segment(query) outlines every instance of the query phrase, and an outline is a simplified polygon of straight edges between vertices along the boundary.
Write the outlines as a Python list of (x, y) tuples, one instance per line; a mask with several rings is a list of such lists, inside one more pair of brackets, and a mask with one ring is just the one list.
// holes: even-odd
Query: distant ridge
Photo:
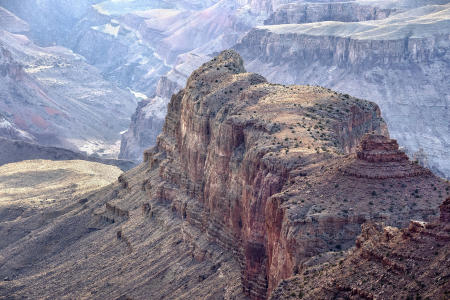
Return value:
[(102, 163), (119, 167), (123, 171), (129, 170), (135, 166), (134, 162), (126, 160), (107, 159), (86, 155), (82, 153), (78, 153), (70, 150), (56, 147), (49, 147), (40, 145), (33, 143), (17, 140), (13, 140), (0, 137), (0, 165), (27, 160), (41, 159), (56, 160), (83, 160)]

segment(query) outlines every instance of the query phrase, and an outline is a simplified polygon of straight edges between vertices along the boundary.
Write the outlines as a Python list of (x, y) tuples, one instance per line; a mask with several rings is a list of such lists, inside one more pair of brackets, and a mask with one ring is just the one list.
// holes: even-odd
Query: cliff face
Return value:
[(436, 299), (447, 299), (450, 293), (450, 284), (448, 280), (450, 267), (448, 258), (450, 251), (449, 219), (450, 197), (440, 207), (440, 218), (429, 223), (412, 221), (407, 228), (401, 229), (372, 223), (364, 225), (361, 233), (356, 242), (356, 247), (345, 256), (339, 258), (334, 262), (317, 269), (311, 269), (307, 272), (282, 282), (272, 295), (271, 299), (290, 299), (294, 298), (317, 299), (333, 299), (337, 297), (357, 299), (423, 298)]
[(355, 22), (371, 20), (384, 19), (396, 10), (385, 8), (381, 8), (374, 6), (362, 5), (356, 2), (339, 2), (337, 3), (293, 3), (281, 6), (264, 21), (264, 25), (291, 24), (296, 24), (317, 22), (326, 21)]
[[(395, 142), (378, 135), (387, 133), (378, 105), (318, 87), (273, 85), (259, 75), (245, 72), (241, 58), (234, 51), (225, 51), (190, 75), (185, 88), (171, 98), (163, 130), (155, 147), (145, 152), (143, 164), (120, 176), (117, 183), (87, 198), (85, 210), (71, 213), (71, 217), (85, 220), (77, 226), (62, 217), (57, 225), (63, 228), (71, 227), (72, 235), (79, 234), (70, 245), (65, 245), (63, 254), (44, 259), (30, 268), (20, 269), (20, 263), (6, 260), (21, 251), (19, 246), (9, 248), (6, 252), (0, 275), (11, 273), (18, 278), (4, 285), (4, 290), (19, 295), (54, 295), (59, 292), (77, 297), (95, 291), (91, 298), (125, 295), (134, 299), (160, 298), (181, 299), (201, 297), (266, 299), (282, 280), (302, 271), (309, 265), (314, 265), (353, 245), (363, 223), (369, 220), (382, 220), (390, 225), (406, 225), (411, 218), (427, 221), (438, 213), (438, 206), (448, 184), (420, 167), (407, 161), (395, 147)], [(375, 168), (379, 165), (383, 173), (376, 179), (348, 172), (357, 163)], [(106, 250), (100, 257), (88, 249), (94, 243)], [(380, 134), (366, 139), (369, 146), (357, 147), (368, 132)], [(363, 160), (376, 149), (381, 160)], [(75, 273), (77, 278), (98, 278), (89, 282), (72, 281)], [(357, 151), (367, 153), (360, 159), (353, 153)], [(77, 268), (74, 260), (81, 260), (83, 268)], [(86, 227), (97, 228), (86, 234)], [(65, 270), (55, 268), (62, 263)], [(21, 287), (26, 280), (33, 283)]]
[(142, 153), (148, 148), (155, 145), (157, 136), (161, 133), (167, 111), (167, 106), (172, 95), (180, 90), (191, 72), (197, 68), (205, 61), (206, 57), (190, 54), (180, 56), (177, 61), (176, 65), (167, 75), (160, 78), (156, 88), (155, 96), (141, 101), (132, 117), (130, 127), (122, 136), (120, 153), (119, 158), (135, 160), (136, 161), (142, 161)]
[[(244, 58), (248, 69), (262, 74), (272, 81), (288, 84), (297, 83), (317, 84), (371, 100), (380, 105), (391, 133), (407, 151), (411, 156), (422, 149), (428, 158), (429, 166), (443, 176), (449, 176), (448, 149), (449, 89), (444, 79), (449, 70), (447, 41), (449, 37), (448, 14), (449, 4), (423, 7), (376, 21), (352, 23), (328, 22), (264, 26), (253, 30), (235, 47)], [(415, 15), (415, 21), (408, 20), (410, 15)]]

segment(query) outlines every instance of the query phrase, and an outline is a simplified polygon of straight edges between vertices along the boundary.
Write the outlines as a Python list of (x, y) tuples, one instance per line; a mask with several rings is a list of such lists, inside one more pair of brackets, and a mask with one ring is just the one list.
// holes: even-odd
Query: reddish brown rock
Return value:
[(450, 223), (450, 198), (447, 198), (444, 202), (440, 207), (440, 218), (441, 222), (446, 223)]
[(357, 152), (357, 158), (369, 162), (379, 163), (382, 162), (396, 162), (407, 161), (408, 158), (404, 152), (399, 150), (399, 147), (397, 141), (381, 135), (367, 134), (362, 140)]
[(343, 169), (344, 173), (351, 176), (376, 179), (401, 178), (423, 176), (428, 176), (432, 173), (427, 169), (420, 166), (414, 162), (410, 162), (406, 154), (400, 150), (396, 140), (393, 140), (381, 135), (367, 134), (363, 139), (356, 155), (357, 159), (345, 165)]
[(384, 227), (379, 224), (368, 223), (363, 226), (362, 232), (356, 243), (356, 249), (347, 252), (345, 257), (339, 258), (330, 264), (325, 264), (316, 269), (310, 268), (301, 275), (290, 278), (279, 285), (272, 295), (271, 299), (401, 299), (448, 299), (450, 295), (450, 240), (448, 215), (450, 204), (448, 198), (441, 206), (441, 218), (431, 223), (412, 221), (407, 229), (401, 229), (390, 227)]
[[(382, 221), (391, 226), (407, 226), (411, 219), (427, 221), (436, 216), (447, 183), (429, 173), (419, 173), (415, 176), (386, 176), (386, 167), (393, 174), (412, 174), (409, 161), (368, 162), (357, 158), (354, 151), (368, 132), (386, 136), (387, 130), (376, 104), (340, 94), (324, 88), (311, 86), (287, 86), (271, 84), (259, 75), (245, 72), (241, 58), (235, 52), (226, 51), (191, 74), (185, 88), (171, 98), (163, 131), (154, 148), (145, 152), (143, 164), (121, 176), (115, 185), (90, 197), (88, 202), (102, 214), (106, 205), (128, 212), (129, 217), (104, 228), (117, 243), (115, 226), (119, 226), (130, 245), (122, 249), (124, 242), (103, 247), (124, 255), (135, 255), (123, 259), (120, 265), (125, 271), (121, 277), (130, 281), (137, 276), (143, 280), (137, 287), (125, 282), (118, 291), (134, 291), (127, 296), (138, 299), (237, 298), (266, 299), (283, 280), (326, 262), (332, 262), (343, 251), (354, 245), (364, 222)], [(86, 284), (74, 287), (70, 282), (70, 274), (94, 278), (104, 296), (112, 290), (101, 283), (104, 276), (117, 277), (113, 271), (105, 275), (92, 266), (99, 260), (108, 265), (101, 256), (92, 259), (81, 275), (76, 268), (54, 279), (51, 286), (62, 284), (77, 296), (92, 287)], [(383, 173), (378, 179), (366, 176), (349, 176), (344, 170), (358, 164)], [(17, 295), (43, 295), (42, 290), (22, 288), (26, 291)], [(357, 286), (352, 288), (355, 294), (369, 297), (371, 292)], [(137, 258), (143, 261), (140, 265), (133, 264)], [(386, 259), (385, 264), (399, 267)], [(38, 286), (35, 277), (31, 286)], [(376, 141), (372, 141), (372, 147), (378, 147)], [(83, 253), (81, 249), (70, 253)]]

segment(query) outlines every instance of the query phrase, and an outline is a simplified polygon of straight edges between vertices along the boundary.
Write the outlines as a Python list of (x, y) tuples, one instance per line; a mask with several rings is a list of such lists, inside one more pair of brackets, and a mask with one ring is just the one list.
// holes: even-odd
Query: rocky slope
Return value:
[[(74, 199), (78, 199), (115, 181), (122, 172), (116, 167), (91, 162), (74, 160), (68, 161), (30, 160), (0, 166), (0, 233), (2, 237), (0, 244), (0, 256), (3, 260), (7, 248), (16, 247), (12, 245), (22, 244), (58, 218), (69, 211), (80, 209), (84, 205), (82, 201), (77, 203)], [(12, 295), (2, 291), (0, 297), (11, 299)], [(48, 245), (42, 245), (43, 248), (48, 247), (56, 241), (48, 241)], [(2, 276), (2, 281), (13, 279), (7, 276)], [(30, 257), (16, 257), (15, 260), (28, 259)], [(35, 248), (26, 249), (21, 250), (33, 252)]]
[(440, 207), (440, 218), (429, 223), (412, 221), (407, 228), (402, 229), (370, 223), (363, 226), (362, 232), (356, 242), (356, 248), (351, 251), (344, 257), (340, 257), (331, 264), (324, 265), (319, 268), (312, 268), (306, 271), (301, 275), (284, 280), (272, 295), (271, 299), (334, 299), (338, 298), (349, 299), (392, 299), (396, 298), (413, 299), (447, 299), (450, 295), (450, 262), (449, 258), (450, 246), (449, 224), (450, 220), (450, 197)]
[[(172, 97), (163, 130), (155, 147), (145, 152), (143, 164), (119, 177), (118, 182), (85, 198), (83, 209), (71, 210), (30, 239), (5, 248), (0, 259), (0, 275), (13, 280), (0, 283), (0, 293), (22, 297), (111, 298), (156, 299), (216, 298), (235, 299), (266, 299), (280, 281), (302, 272), (307, 264), (314, 265), (333, 258), (337, 252), (351, 248), (361, 231), (361, 224), (370, 221), (384, 221), (387, 225), (406, 226), (411, 219), (427, 221), (438, 214), (438, 207), (449, 189), (448, 183), (436, 177), (429, 171), (409, 161), (394, 141), (384, 136), (369, 133), (388, 134), (376, 104), (318, 87), (277, 85), (268, 83), (262, 76), (245, 72), (241, 58), (234, 51), (225, 51), (193, 73), (184, 89)], [(37, 247), (59, 232), (67, 232), (70, 227), (70, 235), (45, 247)], [(24, 249), (38, 248), (33, 254)]]
[(426, 154), (430, 167), (441, 175), (448, 177), (450, 173), (449, 156), (449, 94), (448, 85), (445, 79), (450, 69), (448, 62), (449, 16), (449, 4), (424, 6), (393, 15), (383, 20), (347, 23), (339, 22), (326, 22), (262, 26), (253, 30), (235, 47), (244, 57), (248, 69), (262, 74), (274, 82), (288, 84), (297, 83), (321, 85), (373, 101), (380, 105), (391, 133), (407, 151), (410, 156), (421, 150)]
[(87, 64), (83, 58), (67, 49), (60, 47), (40, 47), (36, 45), (23, 35), (15, 34), (0, 29), (0, 112), (5, 120), (13, 127), (26, 133), (29, 138), (40, 144), (63, 147), (111, 157), (117, 157), (120, 134), (129, 124), (129, 117), (135, 108), (136, 99), (130, 92), (121, 90), (103, 78), (99, 71)]
[(25, 22), (7, 10), (2, 7), (0, 7), (0, 28), (13, 33), (21, 33), (28, 32), (29, 30), (29, 25)]
[(15, 140), (30, 141), (30, 142), (34, 140), (34, 139), (31, 135), (24, 131), (19, 129), (13, 124), (9, 122), (7, 118), (1, 114), (0, 115), (0, 137), (3, 138)]

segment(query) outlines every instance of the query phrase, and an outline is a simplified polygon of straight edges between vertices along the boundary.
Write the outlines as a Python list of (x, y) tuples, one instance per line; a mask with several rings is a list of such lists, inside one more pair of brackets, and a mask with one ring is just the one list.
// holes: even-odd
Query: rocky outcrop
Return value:
[(161, 133), (167, 111), (167, 106), (170, 100), (171, 96), (181, 89), (189, 75), (205, 61), (207, 60), (206, 57), (195, 55), (185, 55), (178, 59), (175, 67), (165, 76), (161, 77), (157, 85), (155, 97), (141, 101), (138, 106), (135, 113), (132, 117), (130, 128), (122, 136), (119, 158), (130, 159), (136, 161), (142, 161), (142, 153), (147, 149), (155, 145), (157, 136)]
[[(245, 59), (247, 69), (262, 74), (272, 81), (285, 84), (301, 83), (324, 86), (370, 100), (379, 104), (392, 135), (407, 152), (411, 156), (422, 149), (432, 170), (443, 176), (449, 176), (448, 153), (448, 99), (449, 91), (446, 83), (442, 80), (449, 69), (448, 58), (448, 48), (444, 45), (450, 33), (442, 28), (448, 28), (448, 16), (450, 7), (446, 5), (426, 6), (391, 15), (385, 19), (367, 22), (323, 22), (304, 24), (275, 25), (258, 27), (247, 34), (235, 48)], [(413, 14), (415, 19), (409, 19)], [(421, 20), (427, 20), (426, 24)]]
[(367, 135), (361, 142), (360, 148), (358, 149), (357, 154), (358, 159), (363, 160), (369, 162), (377, 163), (386, 162), (398, 162), (407, 161), (408, 159), (404, 152), (399, 150), (398, 144), (396, 140), (390, 139), (384, 136), (376, 135)]
[[(0, 275), (6, 272), (14, 273), (18, 279), (6, 285), (3, 290), (19, 295), (56, 295), (60, 293), (77, 297), (96, 289), (97, 297), (118, 296), (126, 292), (128, 297), (139, 299), (234, 298), (266, 299), (281, 281), (323, 261), (331, 261), (337, 252), (351, 248), (361, 231), (361, 223), (383, 220), (388, 225), (407, 225), (411, 219), (427, 221), (436, 215), (447, 183), (433, 175), (412, 177), (371, 179), (347, 176), (341, 171), (342, 163), (358, 160), (354, 153), (366, 133), (388, 134), (376, 104), (316, 86), (285, 86), (268, 83), (263, 76), (246, 72), (241, 58), (235, 51), (224, 51), (217, 57), (201, 66), (190, 77), (185, 88), (172, 97), (163, 129), (155, 147), (145, 152), (143, 164), (122, 175), (115, 184), (87, 198), (88, 209), (75, 213), (72, 217), (87, 220), (72, 228), (74, 223), (62, 218), (58, 226), (77, 232), (84, 226), (98, 230), (82, 236), (73, 246), (65, 246), (63, 255), (37, 263), (22, 273), (17, 271), (11, 263), (0, 264)], [(95, 212), (105, 209), (107, 203), (128, 213), (128, 219), (110, 224), (99, 224)], [(96, 279), (91, 282), (73, 283), (73, 274)], [(104, 252), (92, 251), (92, 243), (100, 245)], [(74, 260), (82, 260), (83, 268), (75, 267)], [(54, 268), (62, 264), (68, 267), (63, 272)], [(47, 276), (33, 276), (44, 271), (53, 272)], [(5, 259), (15, 251), (8, 249)], [(104, 285), (105, 280), (116, 284)]]
[(401, 178), (431, 175), (431, 171), (420, 166), (415, 162), (410, 162), (406, 154), (402, 151), (400, 151), (396, 140), (390, 139), (384, 136), (372, 135), (367, 135), (362, 141), (361, 145), (357, 152), (357, 160), (351, 161), (343, 167), (343, 172), (348, 175), (352, 176), (376, 179), (387, 178)]
[(356, 242), (356, 248), (349, 252), (345, 257), (337, 259), (333, 264), (323, 266), (319, 269), (312, 269), (300, 275), (282, 282), (272, 295), (271, 299), (290, 299), (294, 298), (317, 299), (333, 299), (337, 297), (355, 299), (372, 299), (413, 298), (446, 299), (450, 293), (450, 285), (448, 280), (450, 267), (448, 257), (450, 250), (450, 236), (448, 230), (448, 224), (449, 198), (441, 206), (441, 219), (430, 223), (416, 222), (411, 222), (408, 228), (400, 229), (393, 227), (384, 227), (378, 224), (369, 223), (364, 225), (361, 233)]

